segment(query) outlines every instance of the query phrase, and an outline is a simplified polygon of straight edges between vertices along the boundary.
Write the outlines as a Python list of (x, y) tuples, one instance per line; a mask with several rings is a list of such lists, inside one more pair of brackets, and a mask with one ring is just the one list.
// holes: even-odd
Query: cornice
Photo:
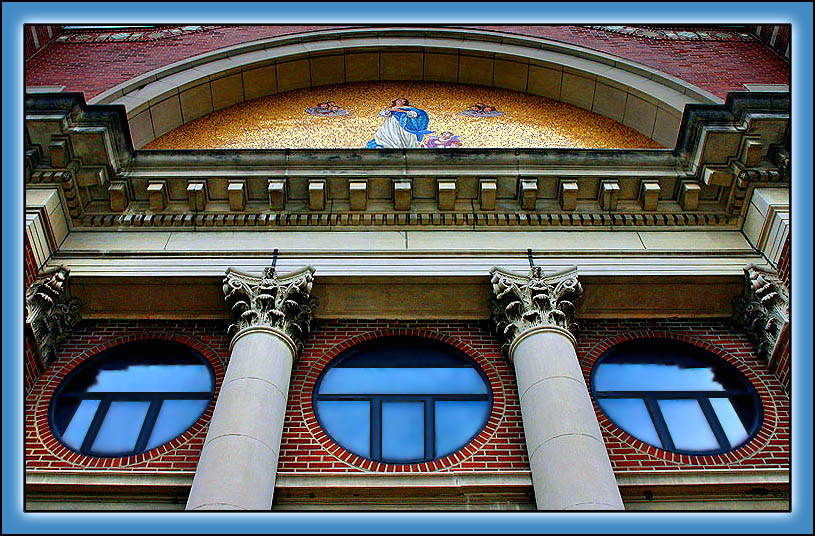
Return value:
[(740, 229), (750, 187), (788, 184), (789, 155), (785, 148), (790, 105), (787, 94), (731, 94), (725, 105), (687, 106), (676, 150), (507, 149), (423, 150), (285, 150), (133, 151), (124, 112), (120, 106), (88, 106), (79, 94), (29, 95), (26, 100), (27, 156), (26, 187), (58, 186), (67, 209), (70, 229), (170, 227), (179, 229), (277, 227), (314, 229), (546, 227), (630, 228), (700, 226), (721, 229)]

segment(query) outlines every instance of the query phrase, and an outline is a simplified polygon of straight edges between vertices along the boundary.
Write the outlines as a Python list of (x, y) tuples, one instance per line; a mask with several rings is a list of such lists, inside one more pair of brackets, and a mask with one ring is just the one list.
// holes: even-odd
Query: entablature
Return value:
[(789, 180), (788, 134), (789, 102), (788, 94), (732, 94), (724, 105), (699, 105), (687, 107), (675, 150), (530, 149), (378, 150), (337, 149), (134, 151), (122, 106), (88, 106), (78, 94), (29, 95), (26, 100), (26, 187), (58, 186), (69, 216), (69, 229), (169, 227), (187, 230), (203, 227), (230, 228), (374, 229), (558, 227), (631, 228), (690, 226), (724, 229), (740, 229), (747, 211), (745, 200), (754, 186), (785, 186)]

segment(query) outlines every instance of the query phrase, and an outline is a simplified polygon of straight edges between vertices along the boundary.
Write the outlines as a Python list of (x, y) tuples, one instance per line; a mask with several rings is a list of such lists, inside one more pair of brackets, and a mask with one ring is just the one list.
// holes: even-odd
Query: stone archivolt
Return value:
[(759, 354), (769, 363), (773, 356), (780, 337), (789, 321), (789, 293), (776, 273), (768, 269), (759, 267), (752, 264), (744, 268), (745, 277), (743, 294), (733, 300), (735, 322), (744, 327), (758, 347)]
[(259, 277), (229, 269), (223, 283), (224, 298), (230, 305), (234, 322), (228, 327), (228, 334), (232, 336), (244, 329), (254, 326), (269, 326), (285, 333), (295, 341), (298, 352), (302, 349), (304, 337), (313, 330), (313, 312), (317, 305), (317, 299), (310, 294), (313, 282), (314, 268), (308, 267), (280, 278), (274, 267), (269, 265), (264, 271), (263, 277)]
[(71, 298), (68, 289), (68, 278), (69, 270), (62, 266), (47, 271), (26, 289), (26, 324), (33, 333), (42, 362), (46, 367), (55, 357), (55, 349), (57, 344), (67, 336), (72, 328), (79, 320), (80, 300), (76, 298)]
[(579, 328), (574, 321), (574, 302), (582, 295), (582, 286), (578, 280), (576, 267), (555, 274), (544, 276), (540, 266), (532, 266), (528, 276), (513, 273), (496, 268), (491, 269), (493, 290), (495, 298), (490, 301), (493, 323), (498, 334), (504, 342), (503, 349), (509, 356), (509, 349), (515, 339), (522, 333), (531, 328), (549, 326), (561, 328), (576, 335)]

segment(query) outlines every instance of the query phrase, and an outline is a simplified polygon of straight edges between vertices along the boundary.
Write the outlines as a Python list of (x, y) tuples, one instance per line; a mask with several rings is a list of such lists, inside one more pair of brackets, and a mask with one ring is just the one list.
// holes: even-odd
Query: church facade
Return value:
[[(166, 26), (109, 30), (26, 25), (25, 174), (25, 508), (29, 510), (424, 510), (689, 510), (784, 511), (790, 508), (791, 285), (789, 61), (781, 51), (790, 27), (434, 27), (358, 26)], [(293, 99), (294, 92), (379, 82), (435, 83), (509, 91), (585, 111), (644, 137), (657, 148), (466, 146), (452, 144), (453, 131), (423, 144), (441, 115), (397, 95), (384, 95), (371, 147), (201, 148), (150, 149), (161, 137), (261, 98)], [(512, 115), (499, 105), (474, 107), (471, 114)], [(86, 56), (66, 69), (49, 69), (82, 51)]]

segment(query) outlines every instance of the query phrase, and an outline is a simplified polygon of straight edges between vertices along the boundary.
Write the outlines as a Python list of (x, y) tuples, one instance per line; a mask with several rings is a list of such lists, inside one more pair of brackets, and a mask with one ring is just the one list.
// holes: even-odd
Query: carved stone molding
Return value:
[(550, 275), (544, 275), (540, 266), (532, 266), (529, 275), (522, 275), (506, 271), (496, 267), (491, 270), (494, 298), (490, 300), (493, 325), (504, 343), (502, 349), (509, 358), (509, 349), (515, 339), (524, 332), (535, 327), (554, 327), (563, 329), (576, 336), (578, 327), (574, 319), (574, 302), (582, 295), (582, 286), (578, 280), (576, 267)]
[(229, 268), (223, 282), (223, 289), (226, 301), (230, 304), (233, 322), (228, 329), (228, 333), (231, 337), (243, 329), (253, 326), (270, 326), (287, 334), (295, 343), (298, 355), (302, 348), (304, 338), (313, 330), (313, 312), (317, 305), (317, 299), (310, 294), (313, 282), (314, 269), (310, 266), (293, 273), (280, 277), (272, 265), (265, 269), (262, 278)]
[(734, 313), (734, 318), (737, 323), (746, 329), (751, 338), (757, 345), (760, 356), (770, 363), (781, 334), (789, 321), (789, 293), (777, 274), (771, 270), (750, 264), (744, 268), (745, 277), (743, 294), (733, 299)]
[(45, 367), (54, 360), (56, 345), (68, 335), (73, 327), (80, 319), (79, 312), (81, 305), (80, 299), (70, 297), (68, 290), (68, 278), (69, 270), (62, 266), (47, 271), (30, 285), (26, 291), (26, 324), (33, 334), (42, 363)]

